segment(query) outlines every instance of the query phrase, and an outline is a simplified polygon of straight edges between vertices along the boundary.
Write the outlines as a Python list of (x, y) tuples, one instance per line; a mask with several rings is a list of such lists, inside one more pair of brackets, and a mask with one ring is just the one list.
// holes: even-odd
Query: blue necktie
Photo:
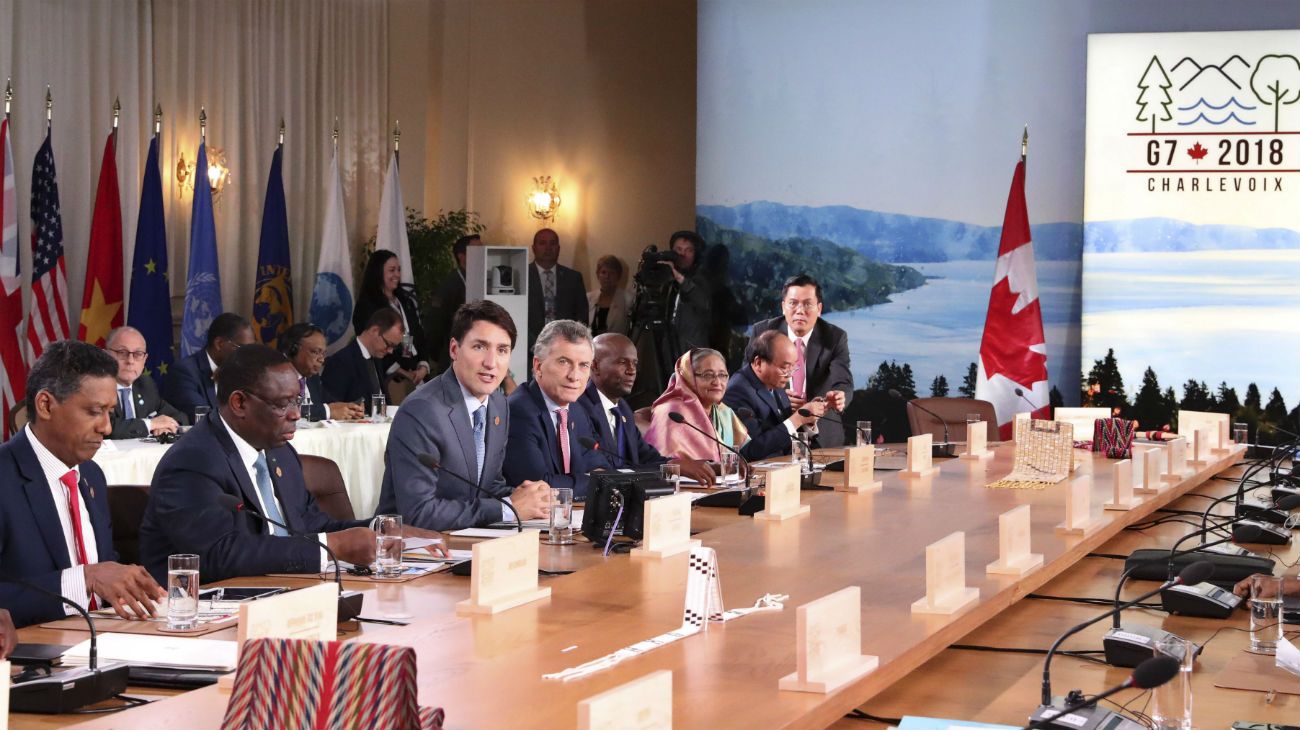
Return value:
[[(281, 523), (285, 522), (282, 512), (276, 498), (267, 466), (266, 456), (264, 452), (260, 452), (254, 465), (258, 492), (261, 497), (267, 517)], [(288, 536), (288, 532), (283, 528), (277, 525), (272, 525), (272, 534), (278, 536)]]
[(485, 459), (485, 416), (486, 406), (482, 405), (473, 413), (473, 427), (476, 457), (477, 461), (477, 473), (478, 481), (481, 483)]
[(622, 415), (616, 406), (609, 409), (614, 418), (614, 439), (616, 443), (618, 456), (624, 459), (628, 459), (624, 432)]
[(118, 388), (119, 401), (124, 419), (135, 419), (134, 405), (132, 401), (132, 389), (129, 387)]

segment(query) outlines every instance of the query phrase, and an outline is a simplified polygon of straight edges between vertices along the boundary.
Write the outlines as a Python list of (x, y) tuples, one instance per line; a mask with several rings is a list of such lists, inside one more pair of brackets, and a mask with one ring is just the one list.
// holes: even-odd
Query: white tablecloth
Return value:
[[(376, 512), (384, 469), (383, 455), (391, 424), (340, 424), (298, 430), (291, 443), (300, 454), (326, 457), (334, 461), (340, 468), (354, 512), (358, 518), (368, 518)], [(104, 470), (108, 485), (150, 485), (156, 467), (169, 446), (130, 439), (113, 441), (114, 450), (102, 448), (93, 459)]]

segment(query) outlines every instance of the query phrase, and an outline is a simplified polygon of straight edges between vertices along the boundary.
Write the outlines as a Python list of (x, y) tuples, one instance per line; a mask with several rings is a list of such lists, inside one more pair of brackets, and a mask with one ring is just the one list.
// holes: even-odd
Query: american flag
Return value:
[(27, 334), (31, 363), (40, 357), (46, 345), (68, 338), (70, 330), (67, 313), (67, 290), (59, 199), (50, 131), (36, 156), (33, 167), (31, 213), (33, 227), (32, 236), (33, 262), (31, 311), (28, 319)]
[(22, 291), (17, 219), (16, 188), (8, 118), (0, 122), (0, 153), (3, 157), (3, 193), (0, 197), (0, 410), (4, 440), (11, 437), (8, 414), (13, 407), (24, 400), (26, 371), (20, 343), (23, 317)]

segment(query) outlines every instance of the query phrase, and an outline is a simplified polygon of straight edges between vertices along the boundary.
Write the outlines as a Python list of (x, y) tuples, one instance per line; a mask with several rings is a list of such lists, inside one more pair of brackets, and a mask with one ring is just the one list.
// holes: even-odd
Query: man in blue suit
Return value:
[(185, 413), (190, 423), (195, 423), (195, 407), (204, 406), (215, 412), (219, 405), (214, 373), (233, 352), (240, 347), (254, 342), (253, 332), (250, 324), (244, 317), (228, 312), (220, 315), (213, 320), (208, 330), (205, 349), (174, 362), (166, 382), (168, 390), (166, 400)]
[[(550, 487), (543, 481), (508, 482), (502, 475), (511, 415), (498, 388), (506, 374), (517, 334), (513, 320), (503, 307), (491, 301), (474, 301), (461, 306), (453, 317), (449, 344), (450, 368), (424, 384), (406, 398), (392, 424), (385, 454), (385, 468), (378, 509), (378, 513), (400, 513), (407, 524), (438, 530), (452, 530), (514, 519), (512, 512), (492, 497), (505, 499), (522, 520), (539, 519), (549, 514)], [(425, 455), (439, 463), (439, 469), (431, 469), (420, 461)]]
[(326, 360), (326, 339), (322, 329), (311, 323), (295, 323), (280, 336), (277, 343), (280, 350), (291, 362), (299, 374), (300, 394), (304, 399), (300, 411), (301, 417), (311, 421), (361, 419), (365, 410), (360, 404), (334, 400), (327, 391), (320, 376)]
[(360, 403), (369, 412), (371, 396), (385, 393), (384, 388), (389, 374), (383, 371), (382, 360), (402, 344), (404, 333), (401, 315), (391, 308), (385, 307), (377, 310), (370, 316), (366, 328), (357, 334), (353, 341), (326, 359), (321, 377), (326, 390), (334, 398), (340, 401)]
[[(636, 347), (627, 336), (617, 333), (604, 333), (593, 340), (594, 353), (589, 384), (579, 402), (588, 409), (588, 417), (597, 433), (595, 437), (601, 451), (612, 455), (591, 456), (587, 460), (611, 468), (656, 466), (669, 461), (655, 447), (644, 441), (635, 423), (634, 413), (625, 399), (631, 392), (635, 382), (639, 363)], [(703, 462), (690, 459), (678, 459), (682, 475), (711, 486), (715, 478), (712, 468)]]
[(797, 361), (796, 349), (789, 337), (777, 330), (767, 330), (759, 335), (749, 346), (751, 360), (730, 378), (723, 401), (739, 414), (743, 408), (750, 412), (741, 417), (751, 438), (740, 451), (746, 459), (755, 460), (791, 454), (791, 439), (799, 429), (814, 427), (828, 406), (824, 400), (809, 400), (802, 407), (813, 415), (805, 416), (794, 411), (785, 388)]
[(511, 416), (510, 435), (511, 456), (504, 469), (506, 479), (514, 481), (529, 479), (545, 480), (552, 488), (572, 488), (576, 500), (586, 499), (588, 485), (587, 471), (597, 468), (610, 468), (605, 459), (589, 451), (580, 444), (580, 438), (599, 440), (585, 406), (575, 405), (586, 390), (594, 354), (591, 335), (586, 325), (569, 319), (558, 319), (547, 323), (538, 336), (533, 348), (532, 379), (519, 387), (509, 398)]
[[(112, 606), (122, 618), (153, 616), (166, 592), (140, 567), (119, 564), (113, 547), (105, 477), (91, 458), (111, 431), (110, 415), (117, 403), (115, 382), (117, 362), (105, 352), (84, 342), (62, 341), (49, 346), (32, 367), (26, 385), (29, 425), (0, 447), (0, 575), (24, 580), (85, 607)], [(19, 627), (63, 617), (71, 612), (58, 598), (19, 584), (0, 582), (0, 601)]]
[[(218, 373), (219, 410), (202, 419), (169, 450), (156, 468), (140, 534), (140, 554), (145, 565), (154, 576), (166, 575), (167, 556), (176, 553), (198, 553), (202, 580), (206, 582), (270, 573), (316, 573), (325, 569), (329, 561), (326, 551), (312, 542), (325, 542), (341, 560), (366, 567), (374, 560), (376, 538), (365, 520), (343, 521), (326, 517), (306, 488), (297, 452), (290, 445), (298, 418), (299, 384), (296, 370), (282, 354), (265, 345), (248, 345), (231, 354)], [(427, 532), (408, 528), (407, 536), (434, 536)], [(284, 523), (288, 530), (274, 525), (270, 520)], [(293, 535), (311, 536), (306, 541)]]

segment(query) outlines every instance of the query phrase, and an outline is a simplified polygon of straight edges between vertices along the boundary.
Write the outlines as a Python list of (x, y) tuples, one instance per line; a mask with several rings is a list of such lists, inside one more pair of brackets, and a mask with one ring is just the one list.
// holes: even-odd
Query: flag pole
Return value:
[(1025, 162), (1027, 157), (1027, 149), (1029, 136), (1028, 133), (1028, 125), (1025, 123), (1021, 143), (1021, 162)]
[(113, 114), (112, 133), (114, 148), (116, 148), (121, 108), (120, 101), (120, 97), (115, 99), (112, 109)]
[(286, 128), (284, 118), (282, 117), (279, 124), (278, 133), (278, 147), (282, 148), (284, 143), (285, 131)]
[(162, 111), (160, 103), (156, 103), (154, 113), (154, 131), (155, 137), (160, 136), (162, 117)]
[(47, 127), (47, 133), (52, 127), (52, 115), (53, 103), (51, 87), (47, 84), (46, 105)]
[(4, 96), (4, 114), (6, 119), (10, 119), (10, 113), (13, 95), (12, 81), (10, 77), (7, 81)]
[(206, 132), (207, 120), (205, 108), (201, 107), (199, 118), (201, 140), (201, 144), (206, 141)]
[(337, 149), (339, 136), (339, 127), (338, 118), (337, 115), (334, 119), (334, 124), (332, 132), (332, 142), (335, 154), (337, 153)]
[(395, 164), (399, 163), (400, 159), (400, 139), (401, 135), (400, 126), (400, 120), (396, 120), (393, 132), (393, 138), (394, 160)]

